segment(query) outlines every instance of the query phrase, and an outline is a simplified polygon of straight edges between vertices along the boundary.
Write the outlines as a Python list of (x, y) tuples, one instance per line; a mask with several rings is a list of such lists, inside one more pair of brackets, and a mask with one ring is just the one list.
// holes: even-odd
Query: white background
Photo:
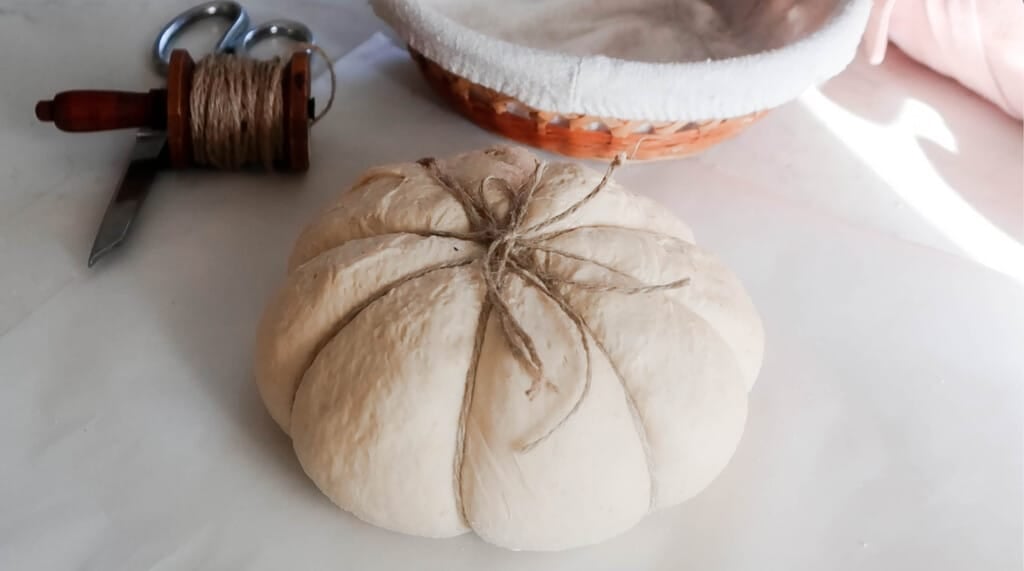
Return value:
[[(70, 135), (33, 120), (34, 102), (70, 88), (148, 89), (160, 83), (147, 67), (149, 42), (159, 26), (190, 2), (0, 0), (0, 318), (0, 569), (562, 569), (843, 570), (847, 569), (1010, 570), (1022, 565), (1022, 382), (1024, 374), (1022, 127), (961, 88), (894, 53), (880, 69), (856, 63), (841, 77), (774, 112), (738, 139), (691, 160), (624, 167), (616, 177), (691, 222), (699, 242), (719, 254), (740, 275), (762, 313), (768, 342), (763, 372), (752, 394), (748, 429), (733, 461), (709, 490), (678, 508), (654, 514), (629, 533), (602, 545), (557, 554), (511, 553), (488, 546), (471, 535), (448, 541), (409, 538), (365, 525), (332, 506), (303, 474), (285, 437), (263, 410), (251, 378), (254, 328), (269, 294), (282, 280), (286, 256), (300, 227), (369, 165), (466, 150), (498, 142), (438, 104), (403, 53), (381, 37), (341, 58), (381, 27), (361, 2), (250, 2), (253, 17), (289, 16), (308, 22), (333, 56), (341, 83), (335, 108), (313, 131), (313, 168), (304, 176), (168, 171), (159, 178), (127, 245), (91, 271), (84, 266), (94, 232), (128, 156), (131, 132)], [(323, 76), (314, 87), (324, 97)]]

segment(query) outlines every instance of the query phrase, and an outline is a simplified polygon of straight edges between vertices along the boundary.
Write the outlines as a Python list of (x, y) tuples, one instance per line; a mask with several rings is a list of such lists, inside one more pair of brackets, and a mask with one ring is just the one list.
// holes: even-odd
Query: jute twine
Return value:
[[(424, 159), (419, 162), (443, 188), (457, 200), (464, 210), (469, 222), (468, 232), (428, 231), (422, 235), (455, 238), (475, 242), (486, 247), (486, 252), (476, 259), (460, 261), (459, 266), (480, 260), (486, 288), (486, 295), (477, 329), (458, 425), (454, 474), (458, 507), (463, 516), (461, 475), (465, 448), (465, 429), (472, 405), (476, 376), (487, 323), (492, 313), (498, 319), (504, 336), (513, 355), (531, 376), (531, 383), (524, 393), (532, 400), (543, 388), (558, 391), (559, 387), (547, 377), (533, 337), (524, 328), (509, 305), (507, 294), (510, 280), (514, 275), (550, 299), (575, 326), (585, 358), (585, 376), (571, 409), (537, 437), (526, 440), (519, 450), (526, 453), (546, 440), (575, 415), (589, 393), (592, 382), (592, 337), (601, 352), (607, 353), (582, 316), (570, 303), (561, 290), (566, 287), (580, 290), (638, 295), (681, 288), (689, 282), (689, 277), (662, 284), (649, 285), (609, 265), (550, 246), (548, 241), (578, 229), (551, 230), (552, 226), (570, 217), (598, 196), (607, 185), (622, 160), (620, 155), (611, 163), (601, 180), (588, 194), (559, 213), (545, 220), (526, 226), (527, 213), (541, 183), (546, 164), (538, 162), (522, 187), (513, 188), (508, 181), (494, 177), (486, 177), (476, 189), (467, 189), (445, 173), (434, 159)], [(603, 282), (579, 281), (550, 272), (542, 264), (537, 253), (560, 257), (595, 266), (608, 274), (610, 279)], [(650, 473), (651, 467), (646, 434), (637, 406), (619, 371), (609, 357), (611, 365), (619, 379), (642, 444)], [(488, 206), (483, 194), (488, 184), (493, 184), (507, 197), (508, 212), (501, 218)], [(657, 236), (676, 241), (675, 237), (652, 232)], [(653, 506), (655, 490), (652, 476), (651, 501)]]
[[(190, 99), (191, 129), (194, 163), (232, 170), (250, 164), (261, 164), (269, 170), (276, 161), (283, 159), (283, 129), (284, 119), (282, 77), (288, 61), (279, 57), (267, 60), (259, 60), (227, 54), (211, 54), (197, 62), (194, 72)], [(336, 89), (336, 76), (329, 57), (320, 47), (310, 44), (299, 44), (297, 51), (311, 50), (322, 57), (327, 64), (331, 83), (330, 96), (326, 105), (312, 120), (313, 125), (331, 109)]]

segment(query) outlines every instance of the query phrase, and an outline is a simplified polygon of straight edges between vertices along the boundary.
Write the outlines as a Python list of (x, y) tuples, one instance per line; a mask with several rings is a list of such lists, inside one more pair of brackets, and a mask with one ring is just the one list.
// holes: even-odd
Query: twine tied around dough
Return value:
[[(280, 57), (264, 60), (254, 59), (228, 54), (211, 54), (201, 59), (195, 66), (190, 97), (191, 132), (193, 159), (196, 164), (207, 165), (226, 170), (238, 169), (244, 165), (258, 163), (270, 170), (275, 162), (283, 158), (284, 112), (282, 77), (289, 60)], [(296, 51), (311, 51), (321, 56), (326, 63), (330, 76), (331, 89), (327, 104), (313, 118), (310, 124), (316, 124), (330, 109), (334, 100), (337, 79), (329, 57), (320, 46), (304, 43), (296, 46)]]
[[(430, 231), (426, 235), (462, 239), (486, 246), (487, 250), (481, 259), (486, 291), (485, 306), (477, 333), (471, 367), (467, 377), (467, 396), (460, 416), (455, 480), (460, 481), (464, 429), (472, 399), (472, 394), (487, 318), (492, 310), (496, 314), (512, 354), (531, 376), (531, 384), (526, 390), (527, 397), (532, 399), (543, 388), (560, 390), (547, 376), (533, 339), (519, 321), (505, 298), (510, 277), (516, 276), (554, 302), (575, 326), (585, 358), (585, 379), (570, 411), (538, 437), (528, 441), (520, 449), (527, 452), (544, 441), (576, 414), (589, 392), (592, 381), (591, 344), (588, 338), (589, 325), (561, 291), (562, 287), (598, 292), (614, 292), (633, 295), (677, 289), (687, 285), (689, 277), (666, 283), (650, 285), (604, 263), (550, 246), (548, 241), (573, 230), (549, 230), (552, 226), (570, 217), (600, 194), (621, 162), (621, 157), (616, 157), (593, 190), (558, 214), (529, 226), (524, 225), (530, 205), (541, 183), (546, 163), (537, 162), (531, 174), (520, 188), (514, 189), (507, 180), (491, 176), (486, 177), (475, 191), (465, 188), (449, 176), (430, 158), (419, 161), (439, 184), (460, 203), (469, 221), (469, 230), (465, 232)], [(579, 281), (550, 272), (538, 260), (537, 252), (591, 264), (620, 279), (624, 278), (634, 285), (606, 282)], [(492, 181), (501, 189), (508, 203), (507, 213), (501, 218), (489, 207), (484, 196), (485, 187)], [(634, 422), (639, 423), (639, 413), (628, 390), (623, 386)], [(675, 237), (655, 233), (668, 239)], [(646, 455), (646, 438), (642, 435)]]

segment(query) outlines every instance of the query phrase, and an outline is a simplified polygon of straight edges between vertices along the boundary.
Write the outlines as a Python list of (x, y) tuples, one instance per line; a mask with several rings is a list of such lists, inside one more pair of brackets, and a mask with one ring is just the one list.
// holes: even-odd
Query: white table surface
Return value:
[[(733, 461), (709, 489), (683, 506), (654, 514), (629, 533), (599, 546), (554, 554), (514, 553), (492, 548), (470, 535), (448, 541), (411, 538), (370, 527), (333, 507), (303, 474), (285, 437), (264, 412), (251, 378), (254, 329), (265, 300), (282, 279), (285, 259), (299, 228), (335, 193), (370, 165), (465, 150), (498, 141), (449, 112), (428, 92), (404, 54), (380, 36), (337, 62), (340, 89), (335, 110), (313, 130), (313, 169), (303, 177), (184, 172), (161, 175), (126, 246), (92, 271), (84, 266), (92, 237), (132, 144), (130, 132), (70, 136), (33, 120), (33, 102), (69, 88), (150, 88), (157, 80), (147, 69), (146, 51), (156, 27), (190, 2), (0, 0), (0, 313), (0, 570), (268, 569), (394, 569), (1011, 570), (1022, 566), (1022, 380), (1024, 376), (1022, 125), (896, 53), (879, 69), (857, 63), (833, 82), (772, 113), (740, 138), (689, 161), (623, 167), (617, 178), (689, 220), (700, 242), (722, 256), (743, 279), (763, 315), (768, 343), (763, 372), (752, 394), (747, 432)], [(340, 56), (381, 28), (361, 3), (298, 0), (287, 3), (287, 14), (310, 23), (329, 52)], [(284, 3), (250, 2), (255, 18), (285, 15)]]

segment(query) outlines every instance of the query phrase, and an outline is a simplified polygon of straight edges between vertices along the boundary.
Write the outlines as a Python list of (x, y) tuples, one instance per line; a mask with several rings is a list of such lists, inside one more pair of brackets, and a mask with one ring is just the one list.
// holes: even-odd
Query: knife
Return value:
[(137, 134), (129, 165), (125, 171), (102, 219), (88, 259), (88, 266), (92, 267), (97, 261), (121, 244), (127, 236), (131, 226), (159, 171), (167, 164), (168, 158), (167, 134), (163, 132), (141, 130)]

